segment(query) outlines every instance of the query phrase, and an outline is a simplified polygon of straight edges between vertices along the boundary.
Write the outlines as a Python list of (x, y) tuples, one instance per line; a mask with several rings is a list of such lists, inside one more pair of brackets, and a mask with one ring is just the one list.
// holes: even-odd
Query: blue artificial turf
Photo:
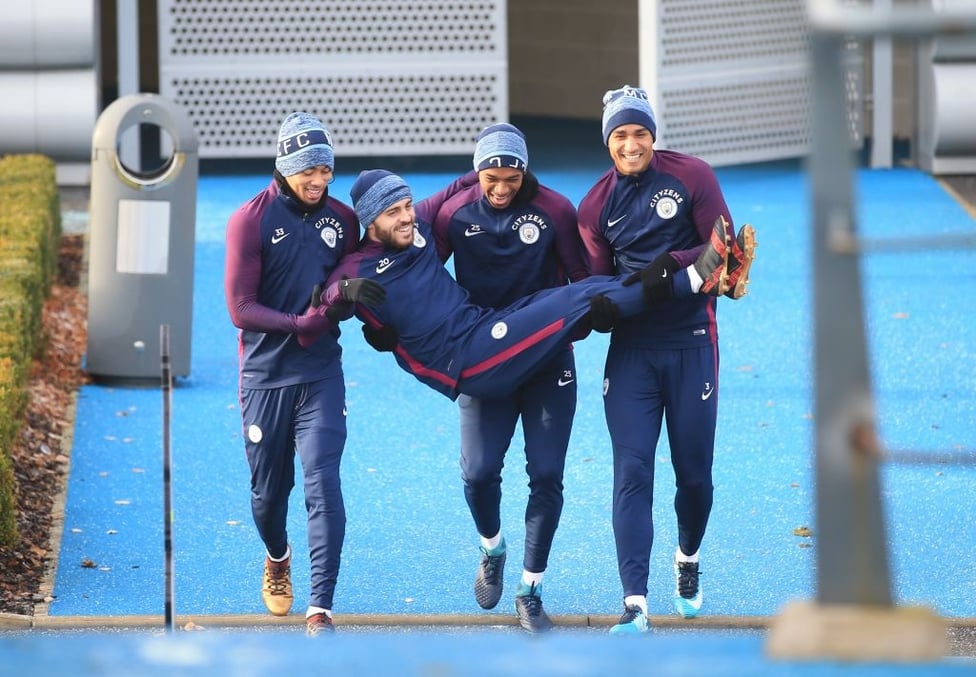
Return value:
[[(755, 225), (759, 244), (749, 295), (740, 301), (720, 300), (721, 392), (715, 461), (715, 504), (701, 555), (706, 615), (770, 617), (789, 601), (815, 596), (813, 410), (811, 229), (807, 177), (800, 166), (775, 163), (717, 170), (735, 222)], [(972, 319), (976, 253), (970, 249), (867, 254), (863, 260), (866, 319), (879, 431), (887, 447), (912, 451), (933, 462), (884, 464), (882, 482), (894, 592), (898, 602), (925, 605), (948, 617), (976, 617), (976, 547), (973, 451), (976, 434), (976, 323)], [(503, 527), (509, 546), (505, 596), (497, 609), (483, 613), (474, 602), (472, 584), (479, 555), (477, 538), (462, 495), (458, 464), (458, 420), (455, 405), (397, 369), (391, 356), (372, 352), (353, 321), (343, 327), (349, 434), (341, 472), (349, 523), (335, 601), (336, 614), (512, 614), (512, 596), (520, 572), (526, 487), (520, 431), (513, 442), (504, 474)], [(268, 183), (267, 175), (203, 175), (198, 186), (191, 374), (172, 391), (175, 606), (179, 614), (264, 614), (259, 592), (264, 551), (250, 518), (248, 469), (244, 457), (237, 397), (236, 329), (229, 322), (223, 299), (223, 228), (232, 210)], [(91, 384), (79, 391), (64, 519), (50, 615), (95, 617), (163, 613), (164, 578), (160, 390)], [(549, 614), (617, 614), (622, 606), (610, 525), (611, 459), (601, 400), (602, 364), (608, 338), (595, 334), (576, 345), (580, 385), (578, 411), (566, 467), (565, 506), (543, 587)], [(858, 171), (859, 225), (866, 237), (972, 234), (973, 218), (931, 177), (913, 169)], [(648, 602), (651, 614), (670, 613), (674, 546), (673, 480), (665, 436), (658, 446), (654, 533)], [(297, 483), (289, 516), (297, 613), (304, 610), (309, 588), (301, 483)], [(605, 166), (602, 160), (586, 167), (542, 165), (539, 178), (577, 203)], [(443, 186), (454, 173), (403, 172), (418, 199)], [(332, 192), (346, 202), (354, 174), (342, 174), (342, 164)], [(794, 535), (798, 526), (813, 529), (813, 538)], [(951, 450), (955, 463), (938, 461)]]

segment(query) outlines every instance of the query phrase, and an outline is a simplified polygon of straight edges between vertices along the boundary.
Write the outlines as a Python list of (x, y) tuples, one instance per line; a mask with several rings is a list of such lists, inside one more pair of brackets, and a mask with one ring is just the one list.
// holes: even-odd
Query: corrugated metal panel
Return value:
[[(654, 102), (658, 125), (657, 148), (671, 148), (698, 156), (717, 166), (804, 156), (810, 149), (810, 81), (808, 31), (804, 0), (660, 0), (655, 4), (656, 52), (655, 74), (642, 74)], [(863, 144), (863, 51), (860, 44), (852, 41), (847, 44), (849, 123), (848, 131), (855, 146)]]
[(303, 109), (320, 116), (332, 132), (338, 151), (346, 155), (469, 154), (476, 134), (485, 126), (508, 117), (505, 0), (470, 2), (431, 0), (423, 2), (352, 0), (158, 0), (160, 93), (186, 109), (200, 137), (200, 158), (265, 157), (271, 152), (280, 122), (290, 111)]

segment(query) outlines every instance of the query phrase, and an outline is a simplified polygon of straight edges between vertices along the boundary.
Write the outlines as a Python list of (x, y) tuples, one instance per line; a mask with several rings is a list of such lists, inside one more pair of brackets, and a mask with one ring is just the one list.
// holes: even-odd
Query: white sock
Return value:
[(525, 585), (530, 586), (534, 585), (538, 587), (541, 585), (544, 576), (544, 572), (535, 573), (524, 570), (523, 571), (521, 582)]
[(689, 265), (686, 269), (689, 279), (691, 290), (694, 293), (698, 293), (703, 283), (703, 280), (697, 272), (693, 265)]
[(284, 556), (280, 558), (275, 558), (271, 556), (269, 552), (267, 554), (269, 559), (274, 562), (282, 562), (288, 559), (291, 555), (290, 543), (287, 547), (286, 552)]
[(482, 545), (485, 549), (489, 551), (493, 551), (503, 542), (503, 538), (501, 532), (500, 532), (493, 537), (487, 538), (480, 536), (480, 540)]
[(630, 595), (625, 597), (624, 602), (625, 606), (638, 606), (646, 617), (647, 613), (647, 606), (646, 597), (639, 595)]
[(310, 618), (313, 615), (320, 613), (324, 613), (327, 617), (332, 618), (332, 614), (331, 610), (315, 606), (309, 606), (306, 612), (306, 619)]
[(675, 559), (679, 562), (686, 562), (697, 563), (699, 560), (699, 551), (697, 551), (691, 555), (685, 555), (679, 546), (676, 550)]

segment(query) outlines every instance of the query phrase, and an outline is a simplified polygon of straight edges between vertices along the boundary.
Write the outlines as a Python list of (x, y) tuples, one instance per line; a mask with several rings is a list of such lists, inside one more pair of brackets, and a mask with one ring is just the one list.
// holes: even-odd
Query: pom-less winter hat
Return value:
[(522, 170), (524, 172), (527, 168), (528, 154), (524, 134), (512, 124), (499, 123), (484, 128), (478, 135), (473, 159), (474, 169), (478, 171), (491, 168), (506, 167)]
[(324, 166), (334, 170), (334, 154), (331, 134), (317, 118), (306, 112), (294, 112), (285, 118), (279, 130), (275, 166), (282, 175), (288, 177), (317, 166)]
[(413, 197), (410, 189), (401, 177), (388, 171), (380, 169), (362, 171), (350, 189), (350, 195), (353, 201), (354, 210), (361, 225), (364, 229), (372, 223), (378, 215), (393, 204), (403, 199)]
[(656, 139), (656, 122), (654, 113), (645, 90), (626, 85), (621, 88), (607, 91), (604, 95), (603, 100), (602, 134), (605, 145), (608, 144), (609, 137), (615, 128), (625, 124), (637, 124), (646, 127)]

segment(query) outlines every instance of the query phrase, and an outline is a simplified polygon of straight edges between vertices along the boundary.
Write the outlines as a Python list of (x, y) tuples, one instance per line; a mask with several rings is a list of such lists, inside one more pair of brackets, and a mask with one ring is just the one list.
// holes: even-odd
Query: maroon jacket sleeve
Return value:
[(550, 196), (547, 201), (554, 213), (556, 232), (555, 245), (557, 254), (563, 274), (572, 282), (576, 282), (585, 278), (589, 275), (584, 258), (577, 213), (576, 209), (568, 199), (546, 187), (540, 185), (540, 191)]
[(237, 210), (229, 219), (226, 231), (226, 246), (224, 280), (225, 300), (232, 323), (239, 329), (260, 332), (300, 333), (315, 328), (316, 332), (324, 330), (320, 325), (328, 320), (318, 314), (302, 316), (281, 312), (258, 303), (258, 294), (262, 270), (261, 215), (269, 200), (275, 199), (269, 190), (264, 192)]
[(693, 156), (680, 156), (682, 170), (681, 177), (690, 191), (692, 202), (692, 218), (697, 232), (702, 243), (685, 250), (671, 250), (671, 254), (681, 267), (692, 265), (710, 240), (715, 220), (722, 215), (728, 223), (727, 232), (731, 238), (736, 237), (732, 217), (714, 171), (705, 161)]
[[(447, 235), (447, 227), (459, 201), (450, 199), (463, 192), (472, 199), (478, 199), (481, 195), (478, 173), (473, 170), (456, 179), (445, 188), (417, 203), (415, 207), (418, 218), (432, 225), (436, 249), (441, 260), (445, 262), (449, 259), (452, 253), (452, 248)], [(444, 206), (450, 200), (452, 208), (445, 210)], [(469, 190), (473, 187), (478, 187), (476, 191)]]
[(613, 252), (602, 231), (601, 220), (603, 208), (613, 188), (616, 179), (614, 170), (610, 169), (602, 176), (581, 201), (578, 208), (578, 220), (581, 239), (583, 244), (584, 259), (590, 275), (616, 275), (616, 269)]

